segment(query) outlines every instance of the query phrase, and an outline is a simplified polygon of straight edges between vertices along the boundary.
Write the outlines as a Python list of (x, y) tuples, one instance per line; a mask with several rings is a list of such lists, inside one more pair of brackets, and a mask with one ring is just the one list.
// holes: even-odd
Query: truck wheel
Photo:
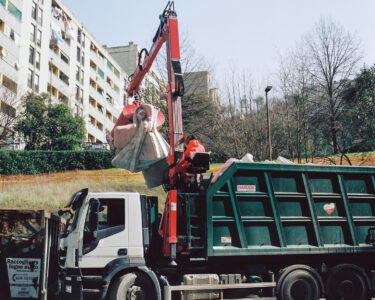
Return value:
[(292, 271), (284, 278), (280, 288), (279, 295), (278, 299), (283, 300), (318, 300), (320, 296), (321, 292), (319, 283), (315, 276), (308, 271), (299, 269)]
[(147, 276), (141, 273), (129, 273), (122, 276), (115, 281), (111, 287), (109, 293), (109, 300), (152, 300), (156, 299), (155, 290), (152, 283), (147, 277)]
[(331, 269), (328, 275), (326, 290), (326, 296), (327, 300), (365, 300), (369, 299), (369, 294), (366, 274), (362, 272), (360, 268), (354, 265), (338, 265)]

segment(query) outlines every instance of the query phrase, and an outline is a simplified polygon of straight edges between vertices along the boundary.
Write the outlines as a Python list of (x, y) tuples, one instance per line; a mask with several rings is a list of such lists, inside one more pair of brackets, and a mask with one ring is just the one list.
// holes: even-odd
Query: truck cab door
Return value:
[(105, 198), (100, 197), (90, 199), (81, 236), (80, 245), (80, 255), (79, 268), (100, 268), (104, 267), (111, 261), (117, 258), (127, 256), (129, 243), (128, 236), (128, 227), (126, 215), (126, 210), (127, 202), (125, 197), (121, 198)]

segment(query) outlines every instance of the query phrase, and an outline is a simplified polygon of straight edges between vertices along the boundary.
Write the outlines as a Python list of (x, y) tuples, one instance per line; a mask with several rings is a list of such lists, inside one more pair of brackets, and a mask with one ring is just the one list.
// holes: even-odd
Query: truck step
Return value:
[(100, 298), (100, 290), (96, 289), (83, 289), (83, 299), (86, 300), (99, 300)]

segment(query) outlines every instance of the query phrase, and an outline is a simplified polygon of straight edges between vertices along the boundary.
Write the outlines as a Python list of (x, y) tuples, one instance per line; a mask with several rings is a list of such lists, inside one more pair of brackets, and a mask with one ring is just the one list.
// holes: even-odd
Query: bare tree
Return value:
[(307, 163), (307, 160), (309, 149), (310, 132), (309, 127), (309, 117), (311, 116), (310, 107), (310, 102), (312, 99), (311, 73), (309, 69), (309, 62), (308, 57), (302, 47), (297, 47), (294, 51), (290, 52), (286, 57), (281, 59), (279, 75), (280, 86), (283, 94), (284, 100), (287, 104), (285, 107), (286, 111), (286, 116), (289, 120), (286, 125), (290, 139), (291, 139), (288, 143), (288, 149), (292, 151), (292, 158), (296, 154), (298, 162), (301, 163), (303, 153)]
[(5, 87), (0, 87), (0, 144), (9, 144), (9, 139), (15, 135), (13, 130), (13, 126), (15, 125), (17, 114), (17, 109), (20, 103), (20, 101), (15, 93), (9, 89)]
[(338, 142), (338, 127), (337, 123), (342, 107), (343, 102), (340, 96), (346, 82), (348, 81), (355, 71), (361, 58), (358, 39), (355, 35), (345, 31), (343, 27), (330, 20), (322, 18), (317, 24), (312, 32), (305, 37), (304, 42), (308, 52), (310, 63), (309, 69), (314, 80), (314, 83), (321, 92), (322, 100), (321, 104), (327, 115), (329, 122), (329, 127), (331, 143), (334, 153), (338, 153), (340, 149)]

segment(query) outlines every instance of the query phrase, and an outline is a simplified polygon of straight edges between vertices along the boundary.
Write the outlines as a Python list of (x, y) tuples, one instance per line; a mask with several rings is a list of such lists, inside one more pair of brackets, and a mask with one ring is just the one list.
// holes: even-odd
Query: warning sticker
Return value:
[(41, 265), (41, 259), (27, 258), (7, 258), (6, 261), (8, 272), (8, 277), (10, 286), (11, 296), (13, 298), (38, 298), (39, 289), (39, 285)]
[(231, 242), (231, 237), (221, 237), (221, 243), (228, 244), (226, 243), (231, 243), (232, 241)]
[(256, 192), (256, 185), (237, 185), (237, 191), (240, 192)]
[(329, 204), (325, 204), (323, 207), (323, 208), (329, 215), (333, 213), (335, 209), (335, 203), (327, 203)]

